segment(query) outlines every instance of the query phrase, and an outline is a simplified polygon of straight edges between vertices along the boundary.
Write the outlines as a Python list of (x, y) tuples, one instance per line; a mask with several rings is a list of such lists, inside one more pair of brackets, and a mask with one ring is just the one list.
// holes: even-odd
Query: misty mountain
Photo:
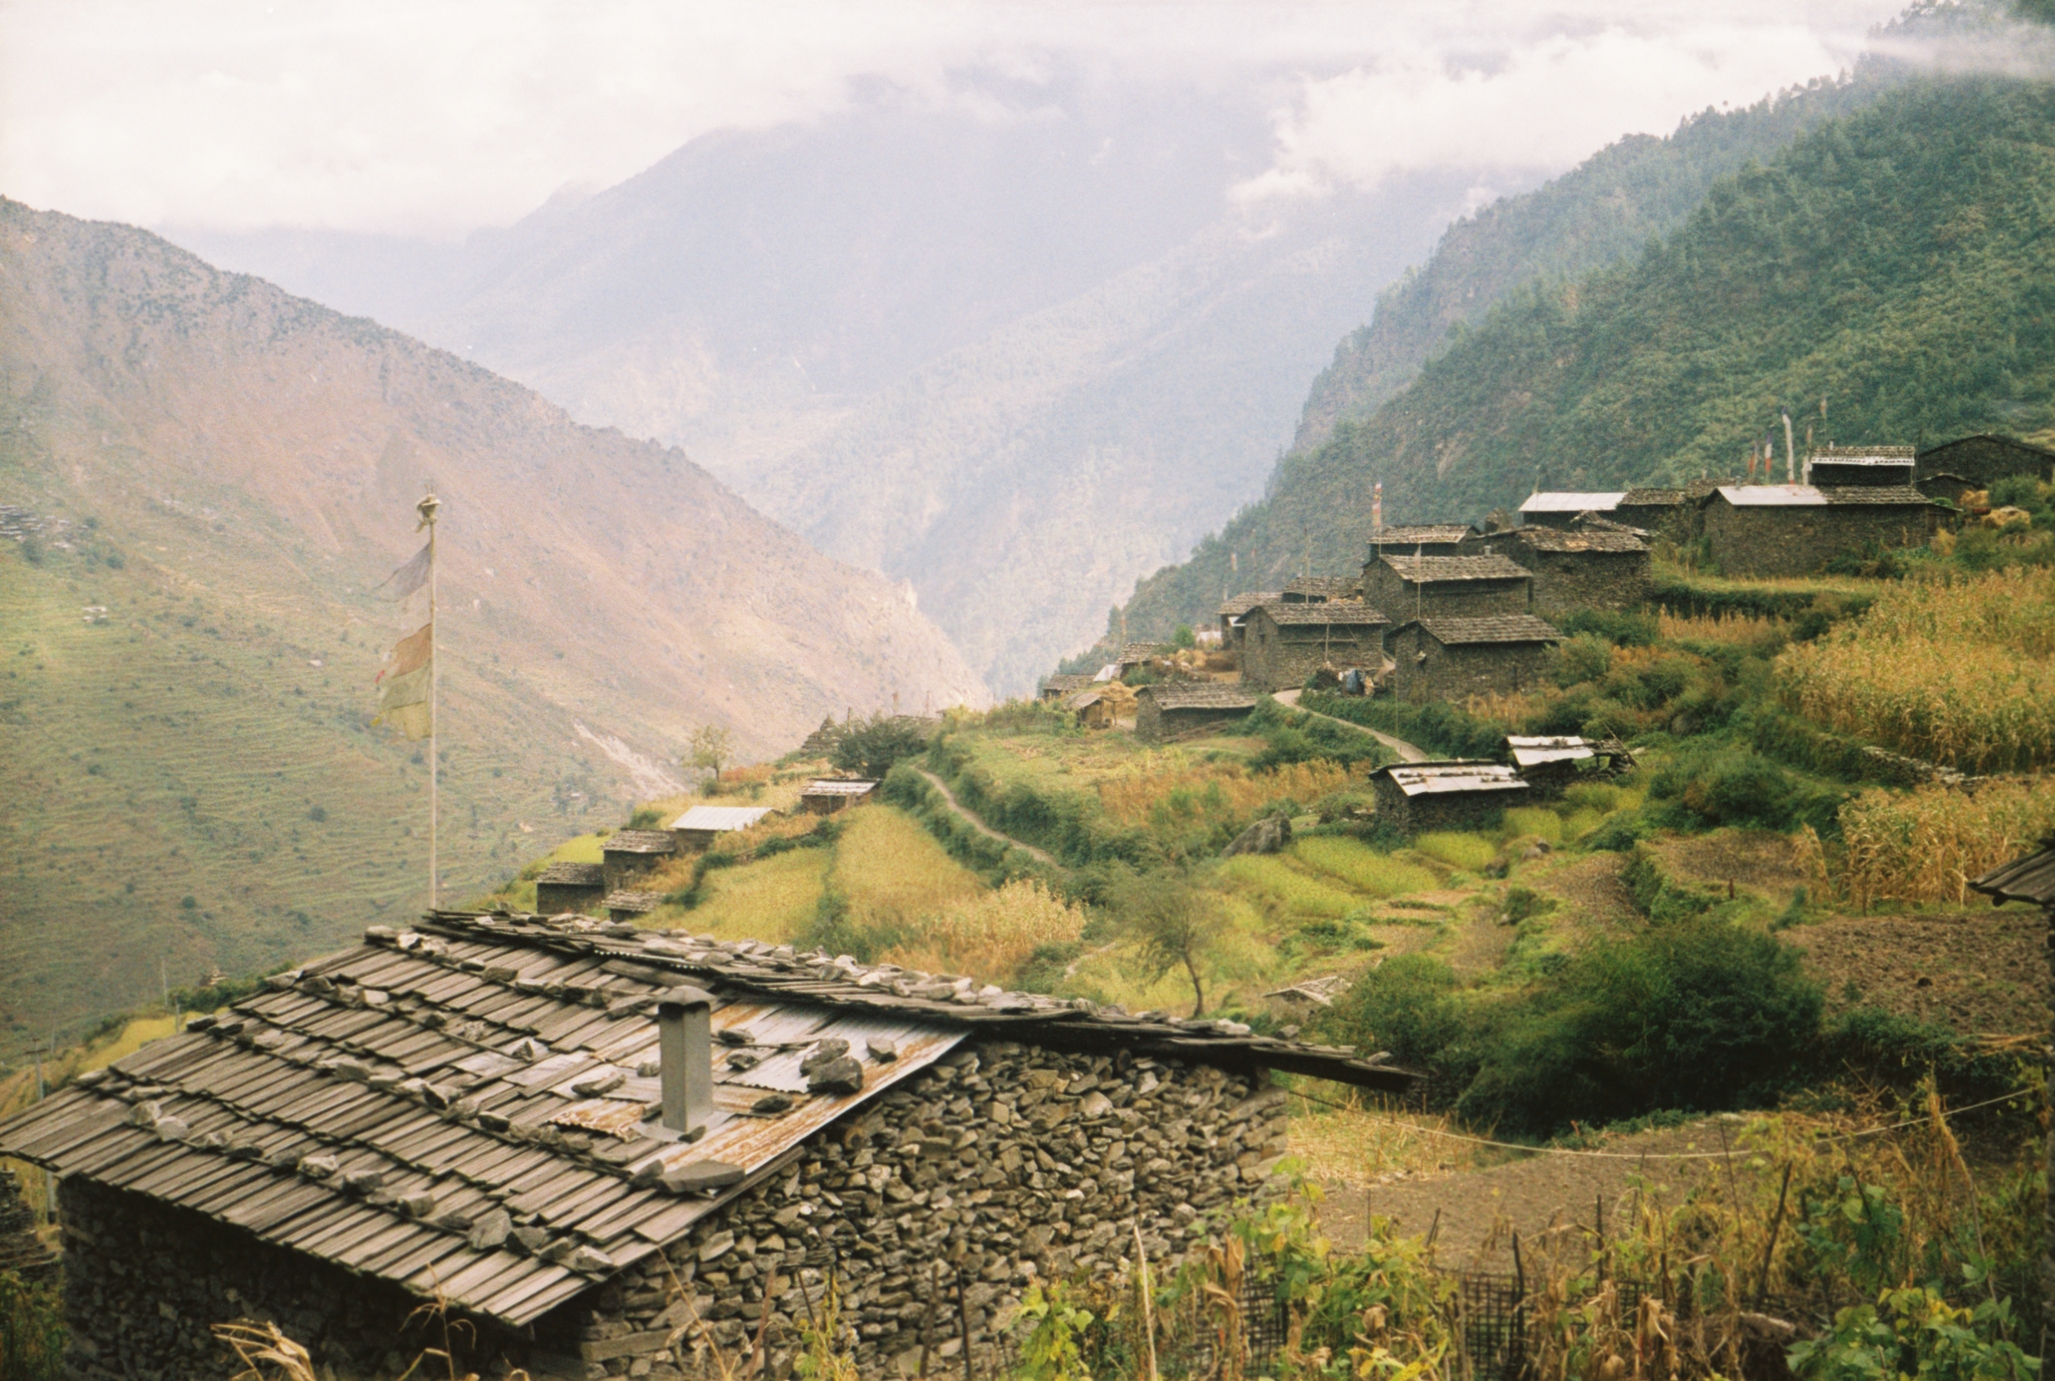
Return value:
[(699, 138), (637, 177), (592, 196), (562, 195), (517, 226), (451, 247), (326, 234), (183, 235), (187, 242), (349, 310), (366, 310), (533, 386), (583, 420), (678, 444), (758, 507), (832, 555), (911, 582), (926, 610), (995, 686), (1018, 691), (1059, 654), (1093, 637), (1109, 604), (1259, 490), (1334, 339), (1366, 318), (1377, 293), (1476, 195), (1476, 176), (1461, 170), (1397, 179), (1378, 191), (1240, 205), (1230, 191), (1269, 163), (1268, 92), (1143, 91), (1068, 77), (1034, 85), (982, 79), (939, 109), (880, 92), (851, 112), (809, 125)]
[(745, 754), (785, 752), (828, 714), (982, 701), (984, 686), (899, 586), (821, 555), (763, 517), (675, 449), (582, 426), (528, 390), (415, 340), (210, 266), (144, 231), (0, 206), (0, 625), (8, 631), (0, 684), (0, 817), (10, 919), (0, 951), (0, 1017), (17, 1037), (138, 1000), (217, 966), (231, 974), (334, 946), (355, 928), (426, 901), (426, 748), (368, 724), (381, 656), (408, 627), (373, 589), (419, 546), (412, 505), (431, 484), (443, 500), (440, 551), (444, 900), (471, 897), (558, 837), (621, 820), (628, 802), (678, 790), (678, 757), (697, 723), (727, 723)]

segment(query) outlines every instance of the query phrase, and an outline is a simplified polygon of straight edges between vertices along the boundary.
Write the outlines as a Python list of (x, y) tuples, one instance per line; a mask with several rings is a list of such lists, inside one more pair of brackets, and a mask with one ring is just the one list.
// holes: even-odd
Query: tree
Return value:
[(838, 771), (853, 772), (872, 780), (881, 779), (901, 759), (914, 757), (926, 751), (929, 732), (919, 721), (881, 713), (866, 720), (852, 720), (844, 723), (829, 760)]
[(690, 740), (689, 751), (685, 765), (691, 768), (705, 769), (712, 773), (711, 786), (717, 791), (723, 764), (729, 760), (731, 736), (726, 726), (707, 723), (695, 729)]
[(1198, 963), (1210, 948), (1225, 919), (1218, 898), (1193, 886), (1188, 880), (1171, 873), (1149, 873), (1119, 888), (1116, 898), (1124, 931), (1137, 947), (1152, 982), (1181, 965), (1194, 989), (1194, 1019), (1205, 1011), (1203, 986)]

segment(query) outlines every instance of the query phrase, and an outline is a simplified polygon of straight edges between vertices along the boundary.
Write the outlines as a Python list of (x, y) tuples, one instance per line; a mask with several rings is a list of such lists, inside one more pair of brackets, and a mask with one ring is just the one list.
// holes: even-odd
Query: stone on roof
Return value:
[[(789, 1150), (974, 1036), (1211, 1064), (1266, 1067), (1399, 1092), (1411, 1082), (1407, 1073), (1349, 1050), (1256, 1035), (1244, 1024), (1102, 1007), (752, 941), (713, 941), (590, 919), (434, 912), (409, 931), (370, 927), (363, 945), (270, 978), (262, 991), (81, 1078), (0, 1124), (0, 1153), (232, 1223), (253, 1236), (517, 1327), (530, 1323), (660, 1249), (779, 1171)], [(706, 989), (722, 1047), (760, 1055), (746, 1071), (716, 1060), (713, 1111), (699, 1140), (665, 1139), (645, 1117), (658, 1096), (656, 1003), (682, 984)], [(862, 1059), (859, 1090), (810, 1086), (800, 1064), (833, 1040), (851, 1053), (891, 1043), (893, 1059)], [(709, 1162), (740, 1169), (739, 1180), (704, 1193)]]
[(1520, 506), (1520, 513), (1553, 513), (1604, 512), (1616, 507), (1626, 496), (1626, 491), (1545, 491), (1532, 494)]
[(655, 910), (664, 903), (664, 895), (656, 892), (625, 889), (608, 893), (601, 904), (608, 912), (623, 912), (633, 914), (645, 914)]
[(673, 835), (664, 830), (623, 829), (614, 833), (601, 842), (602, 853), (665, 854), (675, 852), (678, 843)]
[(1445, 646), (1503, 643), (1559, 642), (1562, 636), (1556, 628), (1538, 617), (1527, 614), (1502, 614), (1476, 617), (1448, 617), (1430, 616), (1412, 621)]
[(1380, 769), (1371, 775), (1387, 777), (1402, 794), (1408, 797), (1472, 793), (1526, 792), (1530, 786), (1512, 767), (1499, 763), (1456, 760), (1393, 765)]
[(1320, 603), (1287, 603), (1280, 601), (1261, 606), (1268, 617), (1279, 626), (1367, 626), (1388, 624), (1389, 620), (1381, 611), (1359, 600), (1331, 600)]
[(1420, 584), (1477, 580), (1530, 579), (1532, 574), (1503, 554), (1456, 556), (1431, 556), (1387, 555), (1380, 559), (1406, 581)]
[(1535, 550), (1556, 553), (1636, 553), (1648, 551), (1646, 544), (1629, 529), (1598, 519), (1572, 530), (1542, 526), (1521, 527), (1506, 535), (1511, 539), (1521, 541)]
[(729, 807), (700, 805), (691, 807), (671, 823), (670, 830), (729, 832), (749, 829), (773, 811), (771, 807)]
[(604, 882), (604, 870), (601, 864), (578, 862), (559, 862), (547, 866), (535, 879), (540, 884), (554, 884), (574, 886), (602, 886)]
[(1246, 614), (1258, 605), (1279, 601), (1282, 597), (1282, 591), (1273, 592), (1247, 592), (1235, 595), (1222, 603), (1218, 611), (1220, 616), (1232, 618)]
[(1185, 709), (1253, 709), (1259, 696), (1233, 683), (1186, 681), (1171, 681), (1144, 687), (1137, 692), (1137, 696), (1148, 696), (1160, 711)]

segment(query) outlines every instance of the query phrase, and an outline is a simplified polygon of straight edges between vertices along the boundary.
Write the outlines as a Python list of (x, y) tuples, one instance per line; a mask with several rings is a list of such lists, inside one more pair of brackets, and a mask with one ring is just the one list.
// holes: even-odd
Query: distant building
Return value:
[(1839, 556), (1862, 556), (1874, 550), (1924, 545), (1937, 529), (1939, 509), (1915, 488), (1901, 486), (1750, 485), (1721, 487), (1711, 496), (1703, 515), (1710, 556), (1722, 573), (1732, 576), (1799, 576), (1818, 573)]
[(1651, 593), (1651, 553), (1647, 544), (1627, 529), (1608, 523), (1590, 522), (1568, 529), (1539, 526), (1523, 527), (1504, 534), (1498, 545), (1508, 557), (1534, 574), (1532, 611), (1553, 618), (1581, 609), (1618, 610), (1645, 605)]
[(2055, 451), (2002, 434), (1976, 434), (1941, 443), (1916, 453), (1916, 481), (1924, 491), (1926, 480), (1942, 475), (1957, 476), (1966, 481), (1965, 489), (1986, 490), (1997, 480), (2018, 475), (2028, 475), (2045, 482), (2055, 479)]
[(1626, 491), (1545, 491), (1532, 494), (1522, 504), (1519, 511), (1523, 524), (1563, 526), (1580, 513), (1593, 512), (1611, 515), (1626, 496)]
[(1319, 603), (1361, 599), (1360, 577), (1336, 576), (1300, 576), (1287, 583), (1280, 597), (1282, 603)]
[(1382, 636), (1390, 621), (1381, 611), (1356, 599), (1315, 603), (1272, 603), (1259, 606), (1246, 617), (1240, 661), (1243, 685), (1265, 691), (1298, 687), (1323, 666), (1379, 668), (1383, 663)]
[(663, 894), (651, 891), (635, 890), (618, 890), (608, 894), (603, 903), (610, 919), (618, 923), (631, 923), (638, 918), (658, 909), (663, 903)]
[(1823, 487), (1869, 486), (1910, 487), (1915, 481), (1915, 455), (1912, 446), (1871, 446), (1867, 447), (1824, 447), (1813, 450), (1805, 458), (1803, 479), (1806, 484)]
[(1171, 644), (1154, 642), (1129, 642), (1122, 647), (1117, 660), (1118, 674), (1123, 677), (1131, 670), (1171, 656), (1175, 650)]
[(536, 879), (536, 909), (540, 914), (591, 913), (597, 909), (607, 890), (604, 869), (598, 863), (559, 862), (547, 866)]
[(1532, 602), (1532, 573), (1504, 555), (1495, 553), (1445, 557), (1385, 556), (1373, 559), (1364, 569), (1364, 599), (1395, 620), (1428, 616), (1471, 616), (1528, 611)]
[(1635, 766), (1631, 752), (1616, 739), (1589, 739), (1579, 736), (1508, 736), (1503, 747), (1514, 769), (1539, 793), (1556, 795), (1572, 783), (1614, 776)]
[(1136, 696), (1136, 734), (1141, 739), (1157, 741), (1218, 727), (1246, 717), (1254, 710), (1258, 696), (1240, 685), (1212, 682), (1167, 682), (1140, 688)]
[(752, 827), (773, 811), (767, 807), (752, 807), (695, 805), (671, 822), (670, 830), (679, 851), (689, 853), (702, 853), (723, 834), (742, 831)]
[(1507, 807), (1525, 803), (1531, 790), (1510, 766), (1491, 762), (1445, 761), (1394, 765), (1377, 770), (1370, 778), (1379, 820), (1407, 836), (1438, 830), (1471, 830), (1495, 827)]
[(1368, 540), (1371, 561), (1383, 555), (1404, 555), (1449, 556), (1473, 554), (1482, 549), (1483, 537), (1473, 525), (1458, 523), (1437, 523), (1372, 528)]
[(1243, 633), (1243, 623), (1246, 615), (1260, 604), (1281, 601), (1283, 597), (1282, 592), (1244, 592), (1222, 602), (1218, 612), (1223, 647), (1232, 651), (1240, 646)]
[(602, 864), (608, 891), (619, 890), (671, 858), (677, 852), (679, 840), (670, 831), (626, 829), (617, 831), (602, 841)]
[[(815, 779), (800, 793), (800, 808), (807, 813), (817, 815), (833, 814), (870, 799), (878, 786), (877, 781), (844, 779)], [(1073, 679), (1089, 686), (1089, 679), (1080, 676)]]
[(1386, 643), (1393, 659), (1392, 686), (1394, 697), (1405, 701), (1458, 700), (1477, 694), (1513, 694), (1538, 687), (1549, 673), (1549, 652), (1562, 640), (1559, 631), (1540, 618), (1524, 613), (1467, 618), (1435, 617), (1407, 621), (1391, 632)]
[(1046, 703), (1054, 703), (1092, 685), (1092, 678), (1086, 674), (1059, 674), (1048, 676), (1042, 683), (1039, 690), (1039, 699)]
[(1098, 690), (1087, 690), (1071, 697), (1065, 703), (1065, 707), (1076, 715), (1079, 728), (1100, 729), (1111, 728), (1113, 721), (1113, 706), (1107, 695)]

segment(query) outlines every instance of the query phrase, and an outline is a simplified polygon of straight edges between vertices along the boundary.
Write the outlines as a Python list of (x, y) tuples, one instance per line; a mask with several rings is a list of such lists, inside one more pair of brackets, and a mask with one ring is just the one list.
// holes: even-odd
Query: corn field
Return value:
[(1908, 582), (1885, 593), (1860, 620), (1813, 643), (1789, 647), (1776, 662), (1781, 696), (1790, 708), (1829, 728), (1968, 772), (2022, 771), (2055, 762), (2055, 571), (2020, 569), (1970, 579)]
[(2033, 780), (1988, 782), (1973, 793), (1936, 785), (1908, 792), (1868, 790), (1841, 806), (1839, 817), (1846, 850), (1843, 883), (1851, 900), (1865, 907), (1878, 900), (1968, 902), (1968, 881), (2032, 849), (2042, 839), (2055, 832), (2055, 781)]
[(972, 974), (999, 981), (1009, 976), (1042, 945), (1072, 944), (1081, 937), (1087, 918), (1081, 910), (1054, 893), (1036, 879), (1012, 881), (1001, 888), (909, 927), (908, 936), (885, 956), (892, 962), (923, 971)]

